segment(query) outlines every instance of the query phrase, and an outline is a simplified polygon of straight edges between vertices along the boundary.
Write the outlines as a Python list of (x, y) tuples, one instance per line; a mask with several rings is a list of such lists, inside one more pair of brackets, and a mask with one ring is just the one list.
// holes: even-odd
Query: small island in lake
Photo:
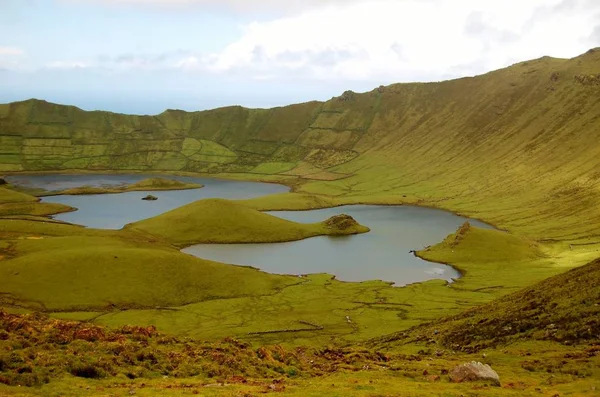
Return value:
[(42, 194), (39, 196), (68, 195), (84, 195), (107, 194), (112, 194), (137, 191), (157, 191), (180, 190), (198, 189), (204, 187), (202, 184), (188, 183), (170, 179), (155, 177), (157, 178), (148, 178), (132, 184), (126, 185), (103, 187), (84, 186), (80, 187), (67, 189), (59, 191), (55, 191)]

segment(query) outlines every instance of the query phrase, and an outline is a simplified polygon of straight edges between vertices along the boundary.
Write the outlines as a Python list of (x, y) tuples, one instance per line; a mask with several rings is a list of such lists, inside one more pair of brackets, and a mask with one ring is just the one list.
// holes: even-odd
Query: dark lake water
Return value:
[[(270, 273), (299, 275), (315, 273), (328, 273), (343, 281), (354, 281), (381, 280), (393, 282), (398, 286), (433, 279), (451, 280), (460, 276), (452, 267), (427, 262), (413, 256), (409, 251), (438, 243), (455, 230), (467, 219), (442, 210), (409, 206), (372, 206), (358, 205), (319, 210), (270, 212), (275, 216), (304, 223), (317, 222), (342, 213), (353, 216), (358, 222), (371, 228), (371, 232), (355, 236), (333, 237), (317, 237), (295, 242), (266, 244), (247, 244), (199, 245), (187, 248), (183, 252), (203, 258), (231, 264), (253, 266)], [(44, 201), (66, 204), (79, 209), (75, 212), (58, 215), (56, 219), (96, 228), (117, 229), (129, 223), (154, 216), (203, 198), (245, 199), (289, 191), (287, 187), (273, 184), (190, 177), (173, 177), (168, 178), (205, 184), (205, 188), (182, 191), (148, 192), (131, 192), (119, 194), (80, 196), (62, 196), (46, 197)], [(153, 175), (45, 175), (8, 177), (11, 183), (54, 190), (83, 186), (113, 186), (126, 183), (133, 183)], [(142, 197), (150, 193), (158, 197), (157, 201), (141, 201)], [(487, 228), (491, 226), (475, 220), (469, 220), (473, 225)]]

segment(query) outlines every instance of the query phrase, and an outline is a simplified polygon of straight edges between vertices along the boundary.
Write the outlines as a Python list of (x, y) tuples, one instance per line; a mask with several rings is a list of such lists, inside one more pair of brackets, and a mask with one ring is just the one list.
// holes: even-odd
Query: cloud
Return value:
[(174, 50), (157, 53), (137, 53), (131, 52), (119, 54), (114, 56), (106, 55), (102, 55), (97, 58), (96, 62), (98, 66), (113, 69), (147, 69), (151, 70), (175, 68), (181, 62), (182, 58), (193, 56), (193, 52), (184, 50)]
[(431, 81), (476, 74), (503, 67), (522, 60), (548, 55), (558, 57), (572, 57), (600, 44), (600, 33), (595, 26), (600, 26), (600, 3), (596, 0), (511, 0), (493, 1), (465, 0), (293, 0), (289, 1), (273, 0), (242, 1), (237, 0), (68, 0), (72, 2), (92, 2), (115, 5), (186, 6), (208, 7), (220, 4), (241, 10), (251, 4), (253, 8), (295, 9), (295, 13), (245, 24), (239, 38), (214, 53), (202, 53), (192, 49), (150, 53), (129, 52), (99, 56), (95, 59), (54, 62), (46, 66), (54, 68), (93, 67), (116, 71), (143, 70), (170, 70), (265, 80), (270, 79), (315, 79), (323, 81), (371, 81), (375, 84), (417, 80)]
[(24, 54), (23, 50), (19, 48), (11, 47), (0, 46), (0, 56), (19, 56)]
[(83, 61), (56, 61), (46, 64), (46, 68), (51, 69), (81, 69), (88, 68), (90, 65)]
[(590, 38), (593, 41), (599, 46), (600, 46), (600, 25), (597, 25), (594, 29)]
[(224, 9), (233, 10), (241, 12), (248, 12), (265, 11), (279, 13), (283, 11), (289, 12), (331, 6), (332, 5), (346, 5), (363, 1), (365, 0), (251, 0), (253, 1), (245, 0), (61, 0), (67, 3), (93, 3), (111, 6), (138, 6), (158, 7), (172, 9), (176, 10), (187, 9), (191, 7), (200, 7), (216, 9)]
[(379, 81), (434, 80), (489, 71), (522, 60), (548, 55), (559, 57), (573, 57), (595, 45), (592, 38), (593, 27), (600, 22), (600, 18), (594, 10), (600, 11), (600, 2), (584, 0), (510, 0), (487, 2), (472, 0), (403, 1), (380, 0), (333, 5), (263, 22), (253, 22), (244, 27), (242, 37), (215, 54), (190, 57), (178, 65), (184, 68), (226, 74), (245, 74), (252, 76), (288, 77), (293, 76), (323, 79), (374, 80)]
[(22, 59), (25, 53), (22, 49), (14, 47), (0, 46), (0, 69), (4, 70), (8, 70), (15, 69), (19, 68), (22, 62)]

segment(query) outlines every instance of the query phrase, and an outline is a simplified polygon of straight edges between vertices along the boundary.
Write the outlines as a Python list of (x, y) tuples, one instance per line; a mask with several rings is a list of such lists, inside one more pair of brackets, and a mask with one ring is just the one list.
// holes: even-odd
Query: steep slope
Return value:
[(380, 347), (416, 342), (438, 343), (448, 348), (470, 352), (518, 341), (537, 340), (557, 341), (567, 345), (581, 343), (599, 344), (600, 340), (600, 260), (596, 260), (588, 264), (545, 280), (533, 286), (501, 298), (488, 304), (471, 309), (461, 314), (422, 325), (401, 333), (376, 339), (371, 343)]

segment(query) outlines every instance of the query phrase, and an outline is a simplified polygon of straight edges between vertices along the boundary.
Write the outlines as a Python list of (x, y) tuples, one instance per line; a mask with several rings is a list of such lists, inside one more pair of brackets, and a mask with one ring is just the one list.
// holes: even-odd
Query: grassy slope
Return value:
[(24, 193), (21, 193), (5, 187), (0, 187), (0, 204), (11, 203), (31, 203), (39, 201), (39, 199), (33, 196), (28, 195)]
[(433, 84), (405, 84), (388, 87), (383, 94), (379, 110), (368, 131), (354, 148), (363, 154), (357, 159), (332, 170), (354, 175), (336, 182), (316, 182), (304, 185), (302, 191), (374, 200), (380, 195), (413, 195), (421, 198), (423, 204), (439, 206), (484, 219), (511, 231), (537, 239), (554, 239), (573, 243), (582, 251), (589, 248), (575, 244), (599, 243), (597, 237), (600, 224), (600, 176), (597, 172), (600, 159), (600, 147), (595, 144), (600, 106), (597, 100), (598, 86), (581, 84), (574, 76), (594, 73), (600, 63), (600, 51), (593, 51), (571, 61), (545, 58), (520, 64), (481, 76)]
[[(258, 299), (246, 298), (224, 301), (219, 304), (207, 302), (188, 305), (169, 312), (149, 310), (112, 313), (98, 317), (96, 321), (116, 327), (131, 322), (136, 324), (155, 325), (167, 332), (202, 338), (217, 338), (231, 335), (261, 344), (265, 343), (304, 344), (320, 344), (330, 342), (356, 342), (407, 328), (450, 314), (457, 314), (474, 305), (485, 303), (565, 270), (535, 244), (502, 232), (470, 228), (455, 245), (456, 236), (451, 236), (441, 244), (419, 254), (432, 260), (447, 259), (452, 263), (459, 263), (464, 276), (451, 285), (438, 279), (397, 289), (381, 282), (345, 283), (337, 281), (326, 275), (317, 275), (306, 278), (305, 283), (290, 287), (274, 295)], [(249, 332), (305, 328), (299, 321), (306, 321), (323, 326), (323, 330), (248, 336)], [(445, 257), (453, 251), (461, 256)]]
[(551, 256), (542, 250), (539, 244), (504, 232), (474, 228), (465, 223), (456, 233), (449, 236), (442, 242), (434, 246), (417, 252), (418, 256), (429, 261), (451, 264), (463, 273), (463, 277), (457, 280), (456, 287), (471, 290), (488, 291), (493, 294), (496, 289), (500, 294), (526, 286), (542, 278), (551, 276), (564, 270)]
[(600, 269), (600, 259), (586, 265), (542, 281), (532, 286), (489, 303), (466, 311), (458, 315), (445, 318), (413, 328), (409, 331), (376, 339), (372, 344), (379, 347), (418, 341), (426, 341), (430, 344), (463, 351), (476, 352), (482, 349), (504, 346), (522, 341), (538, 340), (559, 342), (565, 345), (584, 344), (596, 345), (600, 343)]
[[(125, 395), (162, 396), (197, 394), (208, 396), (258, 395), (279, 391), (291, 396), (372, 396), (376, 395), (433, 396), (481, 395), (492, 396), (520, 396), (593, 395), (598, 385), (598, 347), (583, 346), (564, 348), (547, 344), (532, 346), (512, 346), (502, 352), (491, 352), (484, 358), (472, 355), (429, 351), (394, 353), (382, 353), (358, 347), (308, 349), (285, 349), (279, 346), (266, 346), (258, 348), (231, 338), (211, 343), (186, 338), (182, 339), (157, 333), (156, 329), (128, 326), (113, 330), (84, 323), (58, 321), (39, 316), (20, 316), (0, 312), (0, 394), (20, 396), (42, 395), (47, 396)], [(492, 365), (498, 371), (503, 387), (496, 387), (484, 384), (455, 384), (448, 381), (447, 371), (460, 363), (474, 359), (481, 360)], [(536, 361), (525, 353), (537, 352)]]
[(0, 292), (5, 303), (15, 303), (39, 310), (103, 310), (115, 308), (174, 306), (213, 299), (239, 297), (274, 293), (280, 288), (299, 282), (296, 278), (270, 275), (248, 268), (225, 265), (199, 259), (139, 238), (135, 241), (116, 234), (112, 236), (81, 236), (45, 238), (41, 236), (34, 240), (15, 240), (5, 249), (9, 256), (0, 265)]
[(4, 187), (0, 187), (0, 217), (23, 215), (44, 216), (73, 211), (73, 208), (62, 204), (50, 203), (40, 203), (39, 198)]
[[(32, 100), (0, 106), (1, 163), (6, 170), (114, 169), (207, 172), (281, 172), (310, 182), (298, 187), (302, 192), (329, 195), (349, 201), (402, 203), (406, 201), (443, 207), (488, 220), (511, 231), (537, 239), (552, 239), (575, 245), (584, 255), (576, 260), (579, 265), (590, 259), (587, 244), (596, 243), (600, 221), (600, 177), (596, 170), (600, 164), (600, 148), (595, 143), (600, 105), (597, 100), (598, 86), (592, 79), (582, 77), (596, 73), (600, 60), (600, 49), (570, 60), (542, 58), (476, 77), (429, 84), (397, 84), (363, 94), (348, 94), (324, 103), (314, 102), (267, 110), (254, 110), (234, 107), (191, 113), (170, 110), (156, 116), (131, 116), (102, 112), (85, 112), (76, 108)], [(284, 171), (292, 163), (307, 171)], [(262, 178), (261, 174), (249, 174), (248, 178)]]
[(127, 225), (126, 229), (141, 231), (162, 237), (178, 246), (186, 246), (202, 243), (246, 243), (294, 241), (319, 235), (338, 235), (364, 233), (370, 230), (363, 226), (356, 224), (346, 229), (341, 229), (327, 226), (324, 222), (313, 224), (303, 224), (290, 221), (266, 214), (231, 201), (219, 199), (209, 199), (195, 202), (153, 218)]
[(56, 222), (35, 216), (58, 212), (69, 207), (36, 202), (35, 197), (1, 188), (0, 196), (5, 202), (0, 205), (0, 215), (8, 215), (0, 220), (0, 304), (38, 310), (110, 310), (116, 308), (177, 306), (206, 300), (272, 294), (284, 287), (298, 283), (296, 278), (271, 275), (247, 268), (225, 265), (203, 260), (181, 253), (159, 238), (128, 231), (95, 230)]

